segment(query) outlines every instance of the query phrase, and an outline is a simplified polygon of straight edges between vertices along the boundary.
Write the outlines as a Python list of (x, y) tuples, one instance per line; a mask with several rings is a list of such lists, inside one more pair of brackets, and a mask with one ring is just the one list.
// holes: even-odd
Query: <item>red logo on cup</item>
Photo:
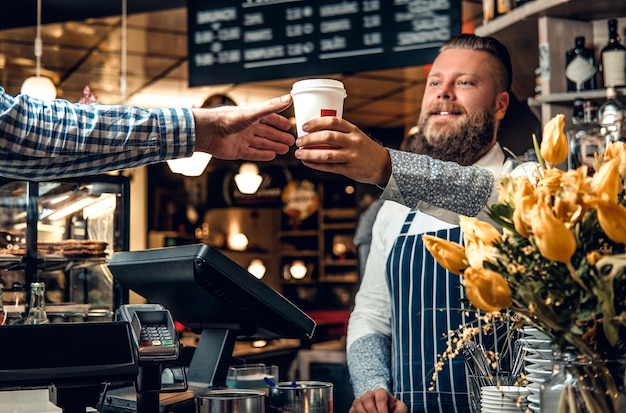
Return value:
[(337, 115), (337, 111), (333, 109), (321, 109), (320, 112), (320, 116), (322, 117), (329, 116), (333, 116), (333, 117)]

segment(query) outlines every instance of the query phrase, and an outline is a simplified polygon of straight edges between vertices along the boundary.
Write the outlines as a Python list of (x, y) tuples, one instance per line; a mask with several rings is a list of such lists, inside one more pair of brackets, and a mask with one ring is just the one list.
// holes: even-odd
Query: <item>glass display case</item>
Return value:
[(30, 283), (37, 281), (45, 283), (46, 310), (51, 321), (110, 320), (115, 308), (128, 301), (128, 292), (116, 284), (106, 265), (113, 252), (129, 250), (129, 200), (130, 184), (127, 177), (119, 175), (102, 175), (46, 182), (19, 181), (0, 178), (0, 281), (4, 286), (3, 300), (8, 314), (7, 323), (19, 323), (28, 309)]

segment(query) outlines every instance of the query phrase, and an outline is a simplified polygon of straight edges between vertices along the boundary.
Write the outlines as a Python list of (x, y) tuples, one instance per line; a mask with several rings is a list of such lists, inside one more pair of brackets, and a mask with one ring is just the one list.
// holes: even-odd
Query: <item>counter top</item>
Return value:
[[(0, 412), (23, 413), (53, 413), (62, 412), (62, 409), (56, 406), (49, 401), (49, 393), (47, 388), (45, 389), (32, 389), (26, 390), (0, 391)], [(88, 408), (86, 412), (98, 412), (94, 409)]]

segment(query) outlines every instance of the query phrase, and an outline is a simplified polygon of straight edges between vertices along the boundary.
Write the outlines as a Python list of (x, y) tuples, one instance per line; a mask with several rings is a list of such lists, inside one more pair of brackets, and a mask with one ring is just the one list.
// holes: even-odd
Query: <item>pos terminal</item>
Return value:
[[(224, 387), (235, 341), (239, 337), (252, 337), (261, 339), (288, 338), (311, 339), (317, 325), (313, 320), (283, 296), (211, 246), (204, 244), (195, 244), (139, 251), (118, 252), (113, 255), (108, 265), (117, 282), (146, 298), (151, 305), (158, 305), (170, 312), (172, 318), (200, 334), (200, 338), (189, 363), (185, 368), (189, 390), (196, 392)], [(138, 325), (155, 319), (136, 310)], [(133, 410), (113, 410), (114, 397), (107, 397), (109, 409), (102, 412), (130, 412)], [(146, 348), (142, 357), (157, 357), (154, 349), (150, 350)], [(132, 307), (121, 308), (120, 313), (126, 310), (132, 322)]]

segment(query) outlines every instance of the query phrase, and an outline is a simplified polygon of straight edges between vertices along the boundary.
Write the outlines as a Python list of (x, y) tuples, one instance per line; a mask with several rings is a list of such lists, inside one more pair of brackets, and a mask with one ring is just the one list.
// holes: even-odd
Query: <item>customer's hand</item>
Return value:
[(340, 174), (363, 183), (386, 185), (391, 175), (391, 160), (388, 150), (370, 138), (356, 126), (345, 120), (334, 117), (320, 117), (310, 120), (302, 126), (307, 135), (300, 137), (296, 140), (297, 148), (295, 152), (295, 157), (303, 162), (308, 167), (322, 171)]
[(289, 120), (276, 113), (283, 111), (291, 105), (291, 96), (287, 94), (261, 103), (244, 106), (225, 106), (208, 109), (192, 108), (195, 120), (196, 138), (196, 151), (207, 152), (220, 159), (229, 160), (239, 159), (248, 160), (268, 161), (274, 159), (277, 154), (286, 154), (294, 141), (293, 135), (287, 132), (291, 126)]
[(401, 401), (392, 395), (385, 389), (380, 388), (375, 390), (366, 392), (360, 397), (354, 400), (350, 409), (349, 408), (349, 413), (408, 413), (408, 407)]

